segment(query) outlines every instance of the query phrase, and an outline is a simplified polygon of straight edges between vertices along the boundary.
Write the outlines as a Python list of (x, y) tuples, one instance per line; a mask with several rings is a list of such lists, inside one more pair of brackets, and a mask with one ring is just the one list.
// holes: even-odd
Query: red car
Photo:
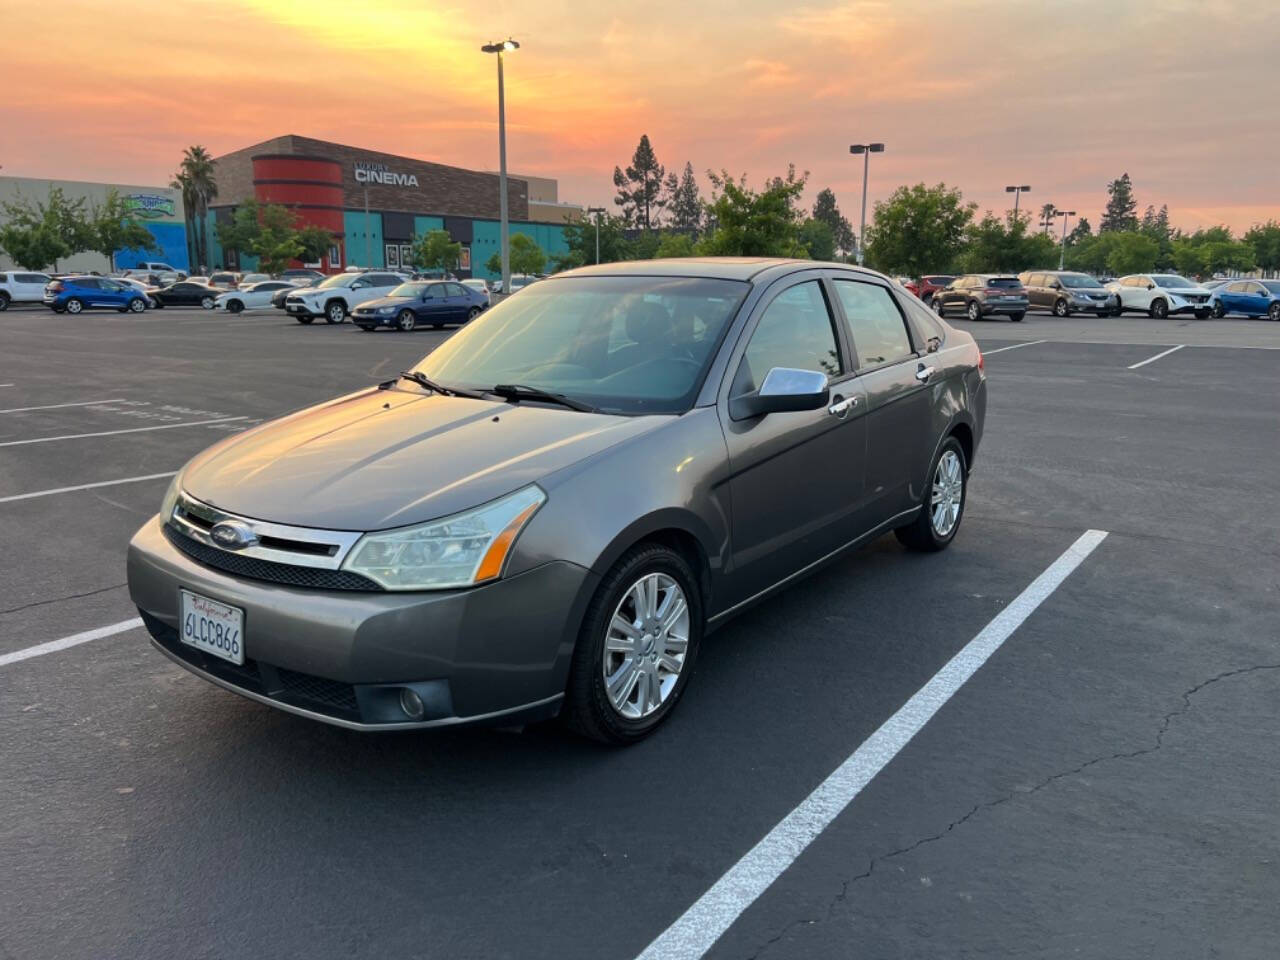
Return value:
[(948, 286), (956, 277), (948, 275), (926, 275), (917, 280), (905, 284), (906, 288), (925, 303), (930, 303), (935, 292)]

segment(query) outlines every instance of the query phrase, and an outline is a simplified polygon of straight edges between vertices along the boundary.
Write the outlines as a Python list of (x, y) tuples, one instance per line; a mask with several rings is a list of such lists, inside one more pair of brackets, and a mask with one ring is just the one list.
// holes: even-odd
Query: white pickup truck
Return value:
[(186, 278), (187, 273), (163, 262), (141, 262), (137, 266), (125, 270), (125, 276), (134, 278), (160, 285), (166, 285)]
[(330, 325), (343, 322), (355, 306), (366, 301), (389, 295), (390, 291), (405, 281), (404, 277), (395, 273), (383, 271), (370, 271), (361, 273), (344, 273), (328, 277), (316, 286), (289, 293), (285, 299), (285, 311), (300, 323), (309, 325), (316, 317), (323, 317)]

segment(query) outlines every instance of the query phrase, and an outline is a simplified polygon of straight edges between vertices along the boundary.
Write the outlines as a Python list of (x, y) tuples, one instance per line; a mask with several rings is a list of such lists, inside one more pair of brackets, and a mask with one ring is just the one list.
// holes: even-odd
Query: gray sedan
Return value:
[(188, 462), (128, 549), (128, 587), (157, 648), (186, 669), (220, 686), (296, 714), (355, 729), (401, 729), (489, 721), (520, 723), (559, 715), (583, 735), (620, 744), (643, 738), (668, 716), (686, 689), (702, 637), (780, 588), (891, 529), (908, 548), (939, 551), (957, 535), (986, 410), (985, 376), (978, 347), (879, 274), (844, 265), (768, 259), (692, 260), (601, 265), (548, 278), (486, 312), (400, 377), (227, 438)]

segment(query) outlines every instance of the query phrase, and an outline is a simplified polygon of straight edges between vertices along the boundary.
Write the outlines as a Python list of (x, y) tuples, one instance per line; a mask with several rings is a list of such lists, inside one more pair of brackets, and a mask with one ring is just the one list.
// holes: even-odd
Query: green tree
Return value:
[(678, 179), (674, 170), (669, 173), (666, 180), (666, 208), (670, 218), (669, 225), (682, 230), (695, 230), (699, 228), (702, 218), (702, 199), (691, 162), (686, 162), (682, 173)]
[(1136, 231), (1124, 231), (1118, 233), (1111, 241), (1111, 248), (1107, 255), (1106, 266), (1109, 271), (1117, 276), (1150, 271), (1155, 267), (1160, 250), (1157, 242)]
[[(855, 239), (850, 223), (840, 212), (834, 192), (829, 188), (825, 188), (817, 194), (812, 210), (812, 219), (824, 223), (831, 231), (835, 249), (841, 253), (847, 254), (853, 251)], [(815, 259), (834, 259), (829, 257), (815, 257)]]
[[(556, 271), (596, 263), (596, 220), (584, 220), (568, 224), (562, 229), (568, 251), (552, 256)], [(626, 236), (624, 219), (599, 214), (599, 240), (600, 262), (607, 263), (631, 259), (631, 245)]]
[(1243, 240), (1252, 247), (1257, 265), (1262, 269), (1268, 271), (1280, 271), (1280, 222), (1270, 220), (1262, 224), (1256, 224), (1244, 235)]
[(1069, 247), (1075, 244), (1085, 241), (1093, 236), (1091, 226), (1087, 217), (1080, 217), (1076, 225), (1070, 232), (1067, 237), (1067, 244)]
[(255, 200), (250, 200), (237, 207), (230, 221), (217, 224), (215, 230), (218, 239), (225, 249), (235, 249), (259, 258), (259, 270), (270, 273), (277, 273), (302, 256), (304, 251), (296, 225), (296, 215), (284, 206), (276, 204), (261, 205)]
[(7, 222), (6, 229), (8, 239), (0, 242), (20, 264), (17, 251), (22, 250), (22, 258), (47, 257), (43, 262), (27, 269), (39, 270), (51, 263), (56, 271), (58, 259), (95, 248), (93, 231), (84, 210), (85, 204), (84, 198), (68, 199), (60, 187), (51, 187), (45, 202), (18, 199), (3, 204)]
[(913, 186), (900, 186), (886, 201), (876, 201), (872, 223), (867, 229), (865, 244), (868, 262), (888, 273), (915, 276), (951, 268), (962, 248), (965, 230), (973, 218), (977, 204), (964, 202), (960, 191), (940, 183), (932, 187), (920, 183)]
[(670, 232), (664, 234), (655, 252), (656, 258), (674, 258), (691, 257), (694, 252), (694, 242), (691, 236), (685, 233)]
[(807, 255), (811, 259), (821, 261), (833, 261), (836, 257), (836, 240), (831, 227), (825, 221), (815, 218), (811, 218), (804, 221), (799, 228), (799, 240)]
[[(426, 270), (438, 270), (443, 273), (455, 271), (460, 263), (462, 252), (462, 244), (452, 240), (448, 232), (442, 229), (428, 231), (425, 235), (417, 239), (412, 248), (412, 264)], [(497, 272), (501, 272), (500, 256)]]
[[(533, 239), (525, 234), (515, 233), (510, 236), (509, 247), (510, 273), (534, 275), (544, 272), (547, 262), (547, 255)], [(501, 251), (496, 251), (485, 264), (487, 270), (492, 273), (501, 273)]]
[(191, 267), (210, 267), (208, 249), (207, 216), (210, 203), (218, 194), (213, 158), (203, 146), (193, 145), (186, 149), (171, 186), (182, 190), (195, 260)]
[(665, 169), (658, 161), (648, 138), (643, 134), (633, 155), (632, 162), (625, 171), (616, 166), (612, 178), (618, 193), (614, 202), (621, 208), (624, 221), (648, 231), (656, 226), (660, 211), (666, 203), (663, 193)]
[(298, 241), (301, 247), (300, 259), (307, 263), (318, 263), (328, 254), (334, 243), (334, 238), (331, 232), (319, 226), (313, 224), (302, 227), (298, 232)]
[(959, 258), (960, 267), (967, 272), (1015, 272), (1034, 267), (1048, 267), (1057, 260), (1057, 246), (1049, 236), (1039, 232), (1029, 232), (1029, 221), (1020, 217), (1016, 220), (999, 217), (988, 211), (981, 221), (969, 224), (965, 232), (965, 247)]
[(87, 223), (91, 244), (89, 248), (108, 257), (111, 271), (115, 270), (115, 252), (121, 250), (159, 251), (154, 236), (131, 212), (125, 200), (112, 188), (101, 206), (95, 205), (91, 207)]
[(735, 181), (727, 170), (717, 174), (708, 170), (708, 177), (713, 186), (713, 196), (706, 208), (708, 223), (712, 227), (698, 242), (695, 249), (701, 255), (724, 256), (805, 256), (806, 252), (799, 239), (799, 227), (804, 215), (798, 208), (799, 197), (803, 192), (808, 174), (798, 175), (791, 164), (786, 177), (772, 177), (764, 190), (757, 192), (747, 185), (745, 175)]
[(1110, 182), (1107, 187), (1108, 199), (1100, 225), (1099, 232), (1124, 231), (1133, 231), (1138, 228), (1139, 222), (1136, 214), (1137, 205), (1133, 195), (1132, 182), (1127, 172), (1119, 178)]

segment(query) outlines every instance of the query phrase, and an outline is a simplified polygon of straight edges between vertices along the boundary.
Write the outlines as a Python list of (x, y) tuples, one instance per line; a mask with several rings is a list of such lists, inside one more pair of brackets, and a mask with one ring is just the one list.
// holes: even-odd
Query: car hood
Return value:
[(413, 301), (413, 297), (401, 297), (385, 296), (371, 300), (366, 301), (357, 308), (362, 312), (371, 310), (375, 310), (380, 307), (403, 305)]
[(495, 499), (625, 440), (648, 432), (670, 419), (666, 416), (626, 417), (581, 413), (564, 409), (389, 390), (371, 389), (299, 412), (225, 440), (194, 458), (183, 471), (182, 487), (191, 496), (229, 512), (259, 520), (328, 529), (366, 531), (402, 526), (446, 516)]

